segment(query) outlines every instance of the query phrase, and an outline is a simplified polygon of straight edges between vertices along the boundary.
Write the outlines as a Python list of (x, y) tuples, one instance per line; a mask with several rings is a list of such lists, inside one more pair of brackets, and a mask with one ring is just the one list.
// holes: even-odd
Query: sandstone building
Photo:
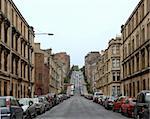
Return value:
[(132, 96), (136, 96), (138, 92), (145, 89), (150, 90), (150, 0), (141, 0), (126, 22), (122, 27), (122, 37), (123, 41), (122, 48), (123, 53), (122, 58), (122, 81), (121, 79), (122, 85), (122, 89), (123, 95)]
[(33, 47), (34, 37), (34, 32), (32, 27), (28, 24), (15, 5), (12, 0), (0, 0), (0, 95), (2, 96), (11, 95), (16, 97), (17, 98), (32, 96), (33, 96), (34, 88), (34, 51)]

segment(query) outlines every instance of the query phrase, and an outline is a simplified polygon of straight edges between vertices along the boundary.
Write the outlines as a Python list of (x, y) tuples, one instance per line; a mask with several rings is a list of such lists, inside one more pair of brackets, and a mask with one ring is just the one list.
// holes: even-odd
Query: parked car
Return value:
[(104, 104), (105, 109), (109, 109), (108, 110), (113, 108), (113, 105), (115, 98), (116, 97), (110, 96), (108, 97), (107, 97), (104, 103)]
[(130, 117), (133, 117), (134, 113), (135, 104), (136, 102), (135, 98), (127, 98), (126, 100), (125, 98), (125, 102), (121, 105), (121, 113), (124, 114), (125, 114)]
[(23, 119), (23, 110), (20, 104), (19, 103), (16, 99), (17, 98), (15, 98), (11, 96), (3, 96), (1, 97), (0, 98), (0, 105), (1, 115), (1, 119)]
[(53, 107), (54, 105), (55, 107), (55, 94), (53, 93), (48, 93), (46, 96), (48, 100), (48, 102), (51, 102)]
[(38, 97), (41, 103), (42, 102), (45, 106), (45, 111), (47, 111), (52, 107), (52, 103), (49, 103), (45, 96), (41, 96), (39, 97)]
[(19, 101), (19, 102), (22, 106), (24, 113), (24, 119), (28, 119), (34, 117), (38, 116), (37, 115), (36, 108), (36, 104), (34, 103), (33, 102), (30, 98), (21, 98)]
[(114, 101), (113, 105), (113, 109), (111, 110), (121, 112), (121, 106), (125, 101), (126, 97), (125, 96), (121, 96), (119, 97)]
[(41, 113), (45, 112), (45, 104), (38, 98), (33, 98), (31, 99), (35, 105), (36, 110), (37, 114), (43, 114)]
[(140, 92), (137, 96), (137, 100), (135, 105), (134, 114), (135, 112), (134, 118), (137, 119), (149, 119), (150, 115), (150, 90), (144, 90)]
[(95, 92), (93, 98), (93, 102), (98, 102), (98, 98), (104, 94), (100, 92)]

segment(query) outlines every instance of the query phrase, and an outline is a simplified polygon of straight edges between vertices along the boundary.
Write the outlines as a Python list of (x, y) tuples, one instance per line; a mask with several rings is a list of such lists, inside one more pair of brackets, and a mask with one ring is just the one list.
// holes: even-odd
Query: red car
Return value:
[(126, 97), (124, 96), (122, 96), (118, 98), (114, 101), (113, 105), (113, 109), (111, 110), (115, 111), (118, 110), (116, 111), (121, 112), (121, 106), (125, 101)]
[(134, 108), (136, 103), (136, 100), (133, 98), (127, 98), (123, 104), (121, 106), (121, 113), (124, 114), (125, 114), (130, 117), (133, 117)]

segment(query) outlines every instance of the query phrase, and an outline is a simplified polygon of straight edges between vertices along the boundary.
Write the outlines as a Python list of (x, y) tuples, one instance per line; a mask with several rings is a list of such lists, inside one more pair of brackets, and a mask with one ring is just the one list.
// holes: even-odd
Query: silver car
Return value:
[(19, 101), (19, 102), (21, 105), (24, 111), (24, 118), (27, 119), (34, 117), (36, 117), (37, 114), (36, 109), (36, 104), (34, 103), (33, 102), (30, 98), (21, 98)]
[(41, 114), (45, 112), (45, 104), (38, 98), (33, 98), (31, 99), (35, 105), (37, 114)]

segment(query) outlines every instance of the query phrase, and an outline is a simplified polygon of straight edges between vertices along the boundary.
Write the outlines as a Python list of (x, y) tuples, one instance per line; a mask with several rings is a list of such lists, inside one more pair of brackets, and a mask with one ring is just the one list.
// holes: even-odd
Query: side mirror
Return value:
[(29, 105), (30, 107), (33, 103), (33, 101), (29, 101)]

